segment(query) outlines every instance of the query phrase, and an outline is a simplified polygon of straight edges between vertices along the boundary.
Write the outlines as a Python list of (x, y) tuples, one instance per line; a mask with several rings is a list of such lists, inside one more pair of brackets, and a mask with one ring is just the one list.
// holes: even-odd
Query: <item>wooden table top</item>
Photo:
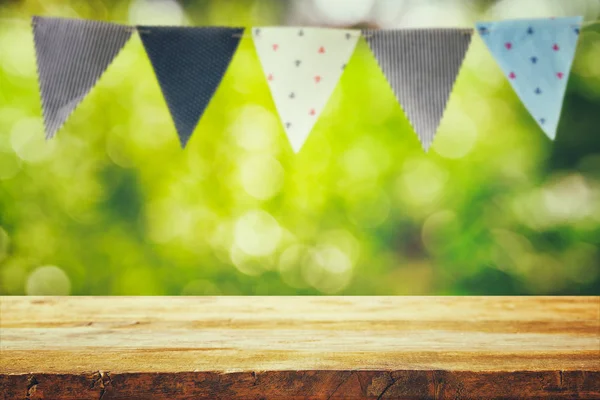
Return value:
[(0, 398), (39, 399), (213, 399), (367, 399), (390, 398), (600, 398), (600, 297), (268, 297), (0, 297)]

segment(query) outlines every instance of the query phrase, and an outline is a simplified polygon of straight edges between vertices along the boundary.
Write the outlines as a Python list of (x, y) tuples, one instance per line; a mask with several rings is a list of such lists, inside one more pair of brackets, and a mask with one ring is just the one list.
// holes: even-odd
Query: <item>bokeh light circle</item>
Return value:
[(69, 278), (65, 272), (59, 267), (48, 265), (50, 266), (42, 266), (37, 268), (29, 274), (26, 284), (25, 291), (27, 295), (36, 295), (40, 296), (45, 295), (69, 295), (71, 290), (71, 283)]

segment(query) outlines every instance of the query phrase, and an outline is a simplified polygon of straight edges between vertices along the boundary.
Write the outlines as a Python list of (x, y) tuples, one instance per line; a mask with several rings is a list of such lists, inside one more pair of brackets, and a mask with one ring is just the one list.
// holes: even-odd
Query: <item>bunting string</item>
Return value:
[[(31, 21), (23, 19), (24, 18), (14, 18), (0, 17), (0, 21), (13, 22), (18, 22), (26, 24), (31, 25)], [(600, 24), (600, 20), (588, 20), (590, 21), (583, 22), (581, 25), (582, 28), (585, 27), (597, 24)], [(136, 27), (132, 25), (131, 29), (136, 29)]]
[(174, 123), (181, 145), (185, 147), (218, 88), (242, 38), (251, 37), (283, 129), (294, 151), (300, 151), (341, 78), (361, 35), (365, 40), (426, 152), (431, 146), (472, 39), (473, 33), (477, 32), (527, 110), (550, 139), (556, 138), (564, 96), (581, 29), (598, 24), (599, 20), (583, 22), (581, 17), (523, 19), (475, 23), (474, 29), (446, 28), (362, 30), (307, 27), (193, 27), (129, 26), (106, 22), (59, 18), (32, 17), (32, 24), (42, 106), (47, 138), (53, 137), (92, 88), (135, 32), (140, 36)]

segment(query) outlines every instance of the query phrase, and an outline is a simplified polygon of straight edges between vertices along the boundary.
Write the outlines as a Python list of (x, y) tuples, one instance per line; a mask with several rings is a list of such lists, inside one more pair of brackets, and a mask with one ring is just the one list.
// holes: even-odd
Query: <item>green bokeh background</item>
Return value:
[[(556, 141), (548, 140), (521, 104), (478, 36), (474, 37), (432, 148), (426, 155), (362, 38), (333, 96), (300, 154), (293, 154), (282, 129), (250, 38), (244, 38), (223, 82), (185, 150), (181, 150), (165, 103), (138, 36), (134, 36), (53, 141), (44, 140), (32, 37), (28, 21), (31, 15), (79, 17), (130, 23), (131, 1), (0, 1), (0, 294), (152, 295), (295, 294), (600, 294), (600, 25), (586, 27), (582, 32)], [(276, 1), (215, 1), (179, 2), (189, 25), (284, 25), (287, 3)], [(473, 12), (473, 21), (483, 17), (490, 2), (480, 2)]]

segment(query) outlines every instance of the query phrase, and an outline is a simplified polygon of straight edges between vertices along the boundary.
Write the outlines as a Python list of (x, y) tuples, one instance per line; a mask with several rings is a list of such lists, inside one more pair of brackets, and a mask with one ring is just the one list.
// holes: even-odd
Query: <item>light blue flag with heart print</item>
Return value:
[(528, 19), (476, 23), (478, 32), (525, 106), (549, 138), (554, 139), (559, 121), (566, 87), (576, 48), (583, 17)]

